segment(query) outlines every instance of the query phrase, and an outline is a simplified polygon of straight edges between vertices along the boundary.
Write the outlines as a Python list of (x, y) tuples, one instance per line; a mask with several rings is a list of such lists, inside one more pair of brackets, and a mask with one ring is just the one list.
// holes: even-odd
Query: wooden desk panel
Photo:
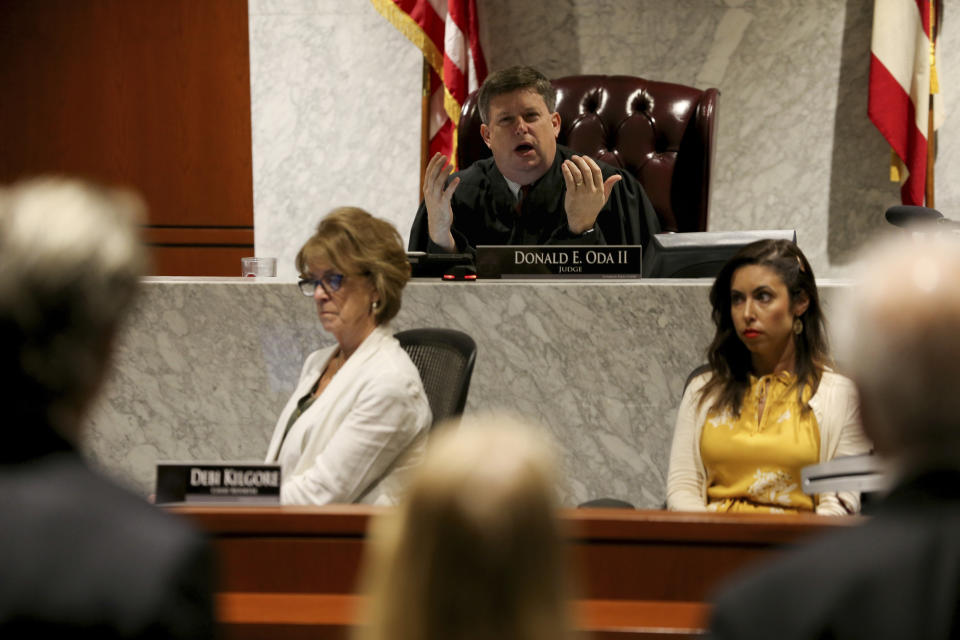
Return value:
[[(681, 638), (702, 635), (709, 615), (708, 595), (726, 578), (750, 564), (770, 559), (783, 549), (820, 534), (859, 523), (861, 518), (670, 513), (666, 511), (596, 510), (561, 510), (561, 517), (568, 532), (572, 564), (582, 587), (574, 609), (577, 628), (595, 638)], [(346, 639), (356, 619), (361, 598), (355, 595), (369, 520), (380, 509), (356, 505), (321, 507), (174, 507), (169, 510), (189, 518), (211, 535), (220, 556), (221, 576), (218, 611), (224, 638)]]
[(855, 518), (834, 519), (815, 516), (792, 516), (671, 513), (663, 511), (585, 510), (564, 510), (563, 517), (570, 530), (573, 560), (584, 594), (587, 598), (667, 601), (704, 601), (729, 576), (753, 564), (769, 559), (783, 548), (805, 538), (857, 522)]
[[(217, 599), (218, 615), (227, 637), (234, 639), (281, 637), (287, 640), (306, 638), (329, 640), (347, 640), (363, 604), (363, 597), (352, 595), (235, 593), (221, 593)], [(579, 600), (572, 613), (578, 630), (598, 640), (605, 638), (693, 638), (701, 635), (708, 621), (709, 605), (698, 602)]]

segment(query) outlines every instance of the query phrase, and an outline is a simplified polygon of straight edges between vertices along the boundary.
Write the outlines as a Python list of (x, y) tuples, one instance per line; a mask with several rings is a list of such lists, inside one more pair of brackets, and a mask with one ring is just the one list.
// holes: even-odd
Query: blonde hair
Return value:
[(137, 236), (145, 208), (140, 198), (130, 192), (108, 189), (77, 180), (41, 177), (0, 189), (0, 356), (14, 379), (7, 384), (8, 396), (15, 406), (4, 408), (24, 420), (43, 420), (69, 438), (74, 433), (82, 413), (94, 395), (103, 376), (113, 335), (130, 307), (146, 265), (146, 253)]
[(302, 277), (308, 277), (311, 265), (319, 261), (325, 261), (346, 275), (362, 275), (368, 277), (378, 296), (379, 304), (374, 312), (374, 319), (379, 326), (397, 315), (401, 307), (403, 288), (410, 277), (411, 271), (402, 239), (393, 225), (386, 221), (375, 217), (362, 209), (354, 207), (341, 207), (333, 210), (321, 220), (314, 235), (305, 243), (296, 256), (296, 266)]
[(556, 481), (552, 451), (546, 439), (515, 418), (491, 416), (484, 418), (464, 417), (459, 428), (441, 430), (411, 481), (408, 497), (397, 511), (376, 519), (371, 536), (370, 557), (365, 576), (370, 597), (367, 625), (357, 631), (360, 640), (563, 640), (570, 628), (566, 606), (569, 594), (566, 559), (556, 509)]

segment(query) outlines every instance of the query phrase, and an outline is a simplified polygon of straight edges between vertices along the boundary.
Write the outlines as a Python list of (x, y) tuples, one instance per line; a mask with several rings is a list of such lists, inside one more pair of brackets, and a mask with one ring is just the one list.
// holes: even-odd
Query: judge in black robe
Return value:
[[(491, 157), (474, 163), (466, 169), (451, 176), (447, 183), (459, 176), (460, 182), (452, 196), (451, 205), (454, 216), (451, 230), (458, 252), (472, 252), (477, 245), (646, 245), (651, 235), (660, 231), (657, 216), (641, 185), (627, 172), (598, 161), (604, 180), (613, 175), (619, 175), (623, 178), (614, 186), (593, 227), (584, 233), (574, 234), (569, 228), (564, 207), (566, 188), (561, 171), (561, 164), (575, 154), (571, 149), (557, 144), (554, 162), (546, 173), (530, 185), (529, 191), (518, 200)], [(409, 249), (434, 253), (445, 251), (429, 239), (426, 204), (421, 202), (410, 236)]]

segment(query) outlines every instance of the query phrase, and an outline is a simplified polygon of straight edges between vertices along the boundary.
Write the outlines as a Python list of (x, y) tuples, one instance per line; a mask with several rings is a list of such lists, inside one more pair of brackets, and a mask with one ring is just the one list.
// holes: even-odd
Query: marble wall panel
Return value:
[[(886, 229), (882, 211), (899, 200), (898, 186), (887, 181), (888, 146), (866, 117), (867, 79), (873, 0), (623, 0), (478, 0), (482, 42), (491, 70), (518, 63), (535, 65), (551, 76), (585, 73), (624, 73), (722, 90), (711, 218), (711, 229), (797, 228), (800, 243), (820, 275), (843, 275), (857, 248)], [(281, 275), (292, 275), (291, 259), (317, 217), (337, 204), (358, 204), (394, 222), (405, 235), (416, 207), (420, 69), (417, 51), (364, 0), (343, 3), (318, 0), (250, 0), (251, 65), (256, 239), (258, 253), (281, 256)], [(949, 117), (940, 134), (936, 205), (949, 216), (960, 217), (960, 184), (951, 178), (960, 170), (960, 124)], [(960, 65), (960, 22), (946, 19), (941, 46), (942, 69)], [(960, 90), (944, 72), (944, 90), (947, 107), (960, 101)], [(331, 87), (338, 87), (342, 100), (331, 99)]]
[[(675, 413), (687, 374), (704, 360), (704, 351), (712, 334), (707, 300), (709, 282), (492, 282), (459, 284), (416, 281), (408, 286), (394, 329), (430, 326), (459, 328), (473, 336), (478, 345), (478, 356), (466, 411), (508, 410), (545, 424), (560, 447), (563, 476), (562, 498), (568, 506), (601, 496), (619, 497), (647, 509), (664, 503), (666, 468)], [(333, 341), (320, 328), (312, 301), (302, 296), (291, 283), (224, 280), (149, 279), (117, 351), (113, 376), (89, 424), (88, 449), (96, 463), (144, 495), (152, 490), (156, 460), (261, 460), (277, 416), (293, 388), (306, 354)], [(828, 297), (842, 288), (825, 284)]]
[(361, 206), (394, 223), (406, 238), (418, 200), (421, 57), (415, 48), (365, 0), (344, 2), (325, 0), (249, 0), (255, 245), (257, 255), (278, 257), (278, 275), (286, 280), (295, 276), (293, 258), (321, 217), (335, 206)]

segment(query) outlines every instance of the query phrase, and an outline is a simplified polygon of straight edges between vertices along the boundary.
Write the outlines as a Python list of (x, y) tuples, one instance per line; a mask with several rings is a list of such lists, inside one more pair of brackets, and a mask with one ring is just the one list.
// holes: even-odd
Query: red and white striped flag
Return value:
[(456, 139), (455, 134), (461, 107), (469, 93), (477, 89), (486, 77), (487, 70), (479, 39), (479, 31), (475, 0), (371, 0), (374, 7), (420, 49), (430, 68), (429, 152), (427, 158), (440, 151), (454, 162)]
[[(932, 0), (875, 0), (870, 65), (868, 115), (890, 145), (906, 171), (906, 181), (902, 180), (901, 197), (904, 204), (923, 206), (927, 166), (929, 107), (930, 94), (935, 94), (934, 112), (935, 128), (939, 126), (943, 116), (936, 84), (935, 50), (932, 46)], [(901, 178), (892, 166), (892, 179)]]

